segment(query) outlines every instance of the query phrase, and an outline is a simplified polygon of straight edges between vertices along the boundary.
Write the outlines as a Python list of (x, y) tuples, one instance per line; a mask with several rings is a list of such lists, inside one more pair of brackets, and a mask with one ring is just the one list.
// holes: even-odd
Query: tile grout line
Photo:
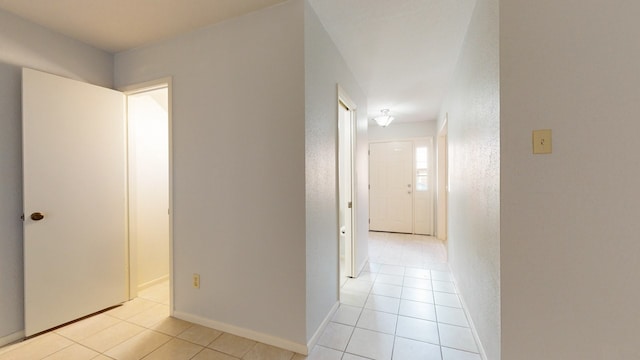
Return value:
[[(435, 303), (435, 291), (433, 291), (432, 294), (433, 299), (434, 303), (434, 308), (436, 323), (438, 334), (438, 338), (440, 355), (441, 359), (444, 359), (444, 356), (442, 342), (440, 331), (440, 323), (438, 315), (437, 306)], [(430, 281), (433, 289), (433, 275), (430, 269)]]

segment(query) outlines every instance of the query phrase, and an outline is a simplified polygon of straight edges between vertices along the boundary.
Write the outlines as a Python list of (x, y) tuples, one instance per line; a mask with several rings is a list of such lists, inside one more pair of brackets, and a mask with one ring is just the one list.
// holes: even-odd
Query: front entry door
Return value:
[(29, 336), (127, 300), (126, 274), (126, 189), (125, 96), (120, 92), (28, 69), (23, 69), (23, 144), (25, 312), (25, 335)]
[(370, 143), (370, 230), (405, 233), (413, 233), (413, 143), (409, 141), (395, 141), (393, 142)]

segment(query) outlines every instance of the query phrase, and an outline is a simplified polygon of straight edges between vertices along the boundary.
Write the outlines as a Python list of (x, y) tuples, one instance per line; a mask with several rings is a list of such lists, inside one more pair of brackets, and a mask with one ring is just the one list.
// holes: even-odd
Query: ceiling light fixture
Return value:
[(377, 117), (374, 119), (379, 126), (383, 127), (387, 127), (394, 119), (393, 117), (389, 115), (389, 109), (385, 109), (381, 110), (382, 115)]

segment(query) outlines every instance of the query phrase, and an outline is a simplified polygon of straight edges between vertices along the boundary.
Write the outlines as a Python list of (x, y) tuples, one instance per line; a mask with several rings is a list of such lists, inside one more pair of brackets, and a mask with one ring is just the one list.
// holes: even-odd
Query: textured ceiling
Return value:
[[(327, 31), (334, 41), (368, 98), (368, 114), (370, 118), (378, 115), (381, 109), (389, 107), (397, 122), (432, 120), (436, 118), (444, 96), (449, 85), (474, 5), (476, 0), (309, 0)], [(279, 3), (284, 0), (42, 0), (0, 0), (0, 8), (60, 33), (113, 53), (160, 41), (211, 24)]]

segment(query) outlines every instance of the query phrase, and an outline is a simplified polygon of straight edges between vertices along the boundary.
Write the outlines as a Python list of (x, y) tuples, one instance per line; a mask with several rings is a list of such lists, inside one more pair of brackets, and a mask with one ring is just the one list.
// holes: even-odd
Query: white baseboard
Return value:
[(169, 280), (169, 276), (168, 274), (153, 280), (144, 283), (137, 286), (137, 290), (140, 291), (163, 282)]
[(369, 256), (367, 256), (367, 257), (363, 262), (358, 270), (357, 269), (356, 277), (360, 275), (360, 274), (363, 270), (365, 265), (369, 262)]
[(332, 319), (340, 304), (337, 300), (336, 302), (332, 307), (330, 311), (314, 334), (308, 342), (307, 345), (307, 352), (302, 355), (307, 355), (316, 344), (326, 327), (330, 321)]
[[(487, 360), (487, 356), (481, 341), (477, 332), (471, 316), (468, 310), (468, 306), (463, 297), (459, 292), (458, 296), (461, 302), (465, 315), (467, 319), (474, 338), (478, 347), (478, 351), (482, 359), (483, 360)], [(460, 289), (453, 273), (451, 273), (454, 284), (456, 289)]]
[(20, 331), (1, 337), (0, 338), (0, 347), (17, 341), (22, 339), (26, 336), (25, 335), (24, 331)]
[(307, 346), (308, 345), (295, 342), (252, 330), (220, 322), (183, 312), (178, 311), (174, 311), (173, 316), (176, 318), (232, 334), (277, 347), (305, 355), (308, 353)]

